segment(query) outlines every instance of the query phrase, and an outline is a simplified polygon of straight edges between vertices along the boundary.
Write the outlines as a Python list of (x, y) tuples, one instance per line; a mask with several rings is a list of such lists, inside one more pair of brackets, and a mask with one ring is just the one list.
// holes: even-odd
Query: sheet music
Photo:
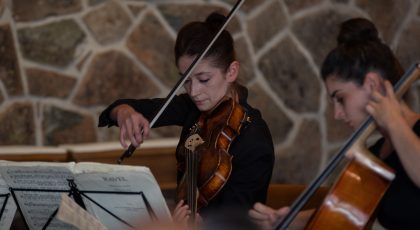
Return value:
[[(135, 192), (141, 192), (145, 195), (143, 198), (140, 194), (134, 195), (108, 194), (99, 194), (87, 193), (88, 196), (125, 221), (134, 226), (140, 222), (151, 221), (151, 216), (146, 207), (144, 197), (148, 202), (159, 220), (169, 221), (171, 217), (164, 198), (158, 185), (155, 179), (148, 168), (137, 166), (105, 165), (95, 165), (100, 168), (94, 168), (95, 164), (89, 163), (78, 163), (75, 169), (75, 182), (78, 186), (79, 190), (114, 191)], [(108, 229), (129, 229), (131, 228), (119, 221), (104, 211), (96, 205), (84, 198), (84, 200), (87, 210), (95, 215)]]
[[(135, 192), (138, 194), (100, 194), (89, 192), (84, 193), (109, 211), (133, 226), (137, 225), (140, 221), (150, 221), (152, 217), (146, 206), (146, 199), (158, 220), (169, 221), (171, 216), (158, 184), (148, 168), (139, 166), (129, 166), (95, 163), (73, 163), (21, 162), (0, 161), (0, 173), (3, 177), (8, 187), (13, 188), (18, 203), (26, 222), (31, 230), (43, 229), (48, 219), (59, 207), (61, 199), (59, 191), (17, 191), (16, 189), (70, 190), (68, 179), (73, 179), (79, 191), (96, 191), (113, 192), (117, 191), (126, 192)], [(82, 196), (88, 212), (90, 213), (109, 229), (132, 229), (117, 219), (92, 202)], [(76, 228), (59, 220), (56, 216), (48, 226), (47, 230), (75, 230)]]
[[(11, 225), (17, 208), (15, 203), (11, 195), (10, 195), (8, 199), (7, 198), (7, 203), (4, 211), (1, 218), (0, 223), (0, 229), (9, 229)], [(0, 174), (0, 194), (10, 194), (9, 188), (5, 181), (4, 180)], [(6, 197), (0, 197), (0, 210), (6, 199)]]
[[(67, 178), (73, 178), (71, 170), (74, 164), (60, 163), (55, 163), (51, 164), (45, 163), (30, 163), (26, 164), (10, 162), (0, 162), (0, 172), (9, 187), (16, 189), (22, 188), (33, 189), (41, 189), (58, 190), (56, 189), (68, 190)], [(31, 230), (35, 230), (42, 229), (50, 216), (59, 206), (60, 202), (60, 193), (54, 192), (15, 191), (16, 197), (17, 200), (27, 223)], [(50, 230), (77, 230), (74, 227), (61, 221), (54, 217), (47, 229)]]

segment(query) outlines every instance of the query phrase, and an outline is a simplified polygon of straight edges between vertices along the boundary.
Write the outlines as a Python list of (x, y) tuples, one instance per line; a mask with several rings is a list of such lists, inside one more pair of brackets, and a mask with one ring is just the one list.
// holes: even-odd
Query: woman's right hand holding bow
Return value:
[(130, 106), (125, 104), (122, 104), (112, 109), (111, 114), (111, 118), (115, 120), (120, 128), (120, 143), (124, 148), (128, 148), (128, 144), (127, 144), (126, 140), (129, 140), (134, 147), (138, 147), (143, 142), (145, 137), (149, 135), (150, 128), (149, 121), (140, 113), (135, 110)]

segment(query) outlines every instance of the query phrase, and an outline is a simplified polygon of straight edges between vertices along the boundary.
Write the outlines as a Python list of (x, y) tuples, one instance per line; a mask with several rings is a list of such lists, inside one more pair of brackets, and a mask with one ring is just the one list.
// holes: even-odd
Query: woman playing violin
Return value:
[[(334, 107), (334, 118), (343, 121), (352, 129), (358, 128), (370, 114), (374, 119), (382, 136), (369, 150), (395, 170), (396, 176), (377, 208), (377, 216), (379, 223), (388, 229), (420, 229), (420, 223), (418, 219), (420, 211), (420, 115), (409, 108), (404, 102), (397, 99), (392, 87), (403, 73), (402, 69), (389, 47), (382, 43), (378, 36), (378, 32), (373, 24), (366, 19), (356, 18), (347, 21), (341, 24), (340, 33), (337, 38), (338, 46), (329, 53), (322, 65), (321, 74), (327, 90)], [(277, 221), (288, 213), (287, 207), (276, 210), (261, 204), (257, 203), (249, 213), (256, 221), (269, 228), (273, 228)], [(305, 211), (300, 213), (292, 223), (297, 228), (303, 227), (311, 215), (311, 211)]]
[[(230, 33), (225, 29), (186, 81), (184, 86), (186, 93), (175, 96), (173, 100), (166, 109), (156, 123), (156, 127), (173, 125), (182, 126), (182, 131), (176, 154), (178, 162), (183, 161), (182, 149), (191, 129), (198, 120), (200, 115), (210, 113), (217, 108), (221, 101), (230, 98), (240, 105), (249, 117), (248, 122), (241, 127), (240, 133), (230, 145), (229, 153), (232, 157), (232, 168), (230, 176), (224, 186), (208, 204), (198, 211), (202, 216), (214, 210), (230, 206), (239, 207), (246, 212), (256, 202), (265, 202), (268, 185), (270, 181), (274, 160), (274, 153), (271, 135), (268, 128), (259, 111), (251, 107), (247, 102), (247, 89), (236, 82), (238, 76), (240, 64), (235, 58), (234, 44)], [(126, 138), (136, 147), (142, 143), (149, 133), (149, 121), (157, 110), (164, 100), (157, 98), (155, 99), (120, 99), (116, 101), (103, 111), (99, 120), (99, 126), (111, 125), (118, 125), (120, 129), (120, 143), (127, 148)], [(175, 46), (175, 60), (180, 74), (184, 74), (196, 56), (204, 50), (222, 24), (225, 19), (221, 14), (213, 13), (203, 22), (191, 22), (179, 30)], [(174, 220), (187, 219), (189, 211), (184, 202), (180, 200), (174, 212)], [(178, 183), (184, 172), (178, 168)]]

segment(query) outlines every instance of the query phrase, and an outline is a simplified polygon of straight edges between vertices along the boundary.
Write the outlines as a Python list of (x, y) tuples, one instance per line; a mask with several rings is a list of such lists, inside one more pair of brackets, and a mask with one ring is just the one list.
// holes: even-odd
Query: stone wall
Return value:
[[(97, 128), (98, 113), (117, 98), (165, 97), (179, 77), (173, 59), (173, 47), (177, 30), (184, 24), (192, 20), (202, 20), (212, 11), (228, 12), (235, 0), (179, 0), (175, 1), (117, 0), (0, 0), (0, 145), (43, 145), (47, 146), (72, 143), (118, 141), (118, 129)], [(385, 42), (391, 46), (406, 68), (420, 58), (420, 1), (413, 0), (247, 0), (227, 28), (233, 33), (241, 66), (240, 81), (250, 89), (250, 102), (261, 110), (271, 129), (276, 149), (277, 162), (273, 176), (274, 182), (306, 182), (313, 178), (350, 133), (340, 124), (333, 120), (330, 107), (319, 74), (320, 64), (329, 50), (334, 47), (339, 22), (352, 17), (367, 17), (377, 25)], [(178, 136), (179, 128), (160, 128), (152, 132), (152, 138)], [(418, 112), (420, 101), (420, 86), (417, 82), (412, 91), (412, 102)]]

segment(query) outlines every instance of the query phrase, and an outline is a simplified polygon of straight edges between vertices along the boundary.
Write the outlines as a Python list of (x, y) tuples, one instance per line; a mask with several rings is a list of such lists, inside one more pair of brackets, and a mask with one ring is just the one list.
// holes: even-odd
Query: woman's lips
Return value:
[(201, 100), (199, 101), (195, 101), (193, 102), (197, 105), (203, 105), (205, 100)]

